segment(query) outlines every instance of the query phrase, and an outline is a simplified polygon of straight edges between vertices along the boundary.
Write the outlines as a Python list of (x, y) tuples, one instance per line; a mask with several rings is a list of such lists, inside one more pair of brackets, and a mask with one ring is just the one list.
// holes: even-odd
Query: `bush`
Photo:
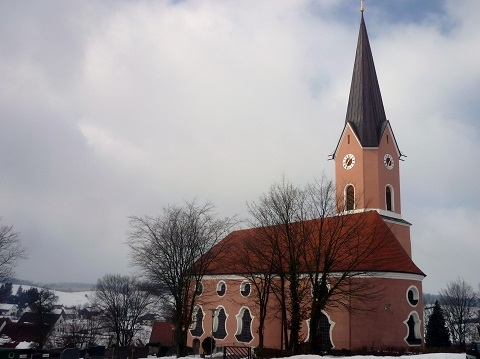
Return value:
[(209, 355), (212, 354), (212, 353), (216, 346), (215, 345), (215, 339), (211, 337), (206, 337), (203, 341), (201, 345), (202, 345), (202, 348), (205, 354)]

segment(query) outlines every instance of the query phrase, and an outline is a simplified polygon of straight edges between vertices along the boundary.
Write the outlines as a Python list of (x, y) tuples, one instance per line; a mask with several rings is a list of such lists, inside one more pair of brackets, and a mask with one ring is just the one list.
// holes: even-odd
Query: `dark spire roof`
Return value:
[(378, 147), (380, 136), (387, 122), (375, 69), (371, 50), (362, 11), (358, 41), (348, 104), (346, 118), (346, 122), (351, 124), (359, 139), (363, 147)]

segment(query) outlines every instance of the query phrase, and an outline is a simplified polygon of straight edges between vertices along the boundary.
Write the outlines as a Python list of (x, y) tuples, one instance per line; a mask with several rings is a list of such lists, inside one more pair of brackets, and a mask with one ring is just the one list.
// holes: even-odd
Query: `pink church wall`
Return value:
[[(389, 126), (387, 126), (380, 141), (380, 143), (377, 151), (378, 155), (378, 162), (374, 165), (381, 170), (379, 170), (379, 183), (377, 188), (379, 188), (379, 198), (381, 199), (379, 208), (385, 209), (384, 194), (385, 186), (388, 184), (392, 186), (394, 190), (394, 212), (400, 214), (401, 214), (400, 175), (399, 153), (395, 143), (393, 134)], [(394, 158), (394, 167), (390, 170), (387, 169), (384, 164), (384, 155), (388, 153)]]
[[(416, 312), (421, 320), (423, 320), (422, 310), (423, 306), (421, 280), (391, 279), (370, 278), (369, 281), (373, 281), (375, 286), (385, 288), (384, 295), (376, 304), (376, 309), (371, 312), (350, 315), (347, 311), (327, 308), (325, 312), (331, 322), (331, 338), (335, 349), (356, 349), (364, 347), (378, 349), (390, 347), (399, 348), (412, 348), (417, 345), (408, 345), (404, 340), (408, 333), (407, 327), (404, 323), (408, 318), (411, 312)], [(216, 339), (217, 346), (232, 345), (245, 345), (254, 347), (258, 346), (258, 314), (256, 310), (254, 287), (247, 299), (240, 294), (240, 286), (244, 279), (221, 279), (227, 283), (227, 292), (222, 298), (217, 295), (216, 290), (219, 279), (203, 279), (204, 293), (197, 299), (204, 312), (203, 328), (205, 333), (199, 338), (201, 344), (204, 338), (211, 335), (212, 319), (210, 308), (223, 307), (227, 314), (226, 326), (227, 336), (224, 340)], [(242, 307), (248, 307), (253, 318), (251, 329), (253, 339), (248, 343), (239, 342), (235, 336), (237, 332), (237, 316)], [(271, 315), (265, 326), (264, 337), (264, 346), (271, 348), (281, 348), (282, 339), (280, 318)], [(419, 294), (418, 303), (414, 306), (408, 303), (407, 292), (412, 284), (416, 287)], [(270, 302), (270, 314), (278, 312), (278, 304), (273, 295)], [(302, 326), (301, 338), (308, 339), (308, 321), (303, 321)], [(190, 334), (188, 342), (191, 347), (193, 338)], [(423, 334), (423, 321), (418, 329)]]

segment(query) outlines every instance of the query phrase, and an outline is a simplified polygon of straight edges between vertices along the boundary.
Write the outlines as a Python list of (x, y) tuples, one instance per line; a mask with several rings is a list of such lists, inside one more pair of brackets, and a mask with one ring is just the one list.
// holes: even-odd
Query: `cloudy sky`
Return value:
[[(334, 164), (328, 158), (335, 148), (344, 123), (360, 18), (360, 0), (234, 0), (33, 2), (0, 1), (0, 214), (3, 224), (13, 224), (29, 254), (16, 270), (19, 278), (42, 282), (70, 281), (93, 282), (106, 273), (130, 273), (128, 250), (125, 244), (129, 215), (157, 215), (166, 204), (182, 204), (184, 200), (213, 201), (220, 215), (247, 217), (246, 202), (255, 200), (283, 175), (300, 186), (326, 173), (332, 179)], [(474, 183), (480, 176), (479, 161), (480, 149), (474, 140), (479, 136), (480, 94), (480, 3), (476, 0), (367, 0), (365, 18), (387, 115), (402, 152), (408, 156), (401, 164), (403, 218), (412, 223), (412, 244), (414, 260), (425, 273), (424, 290), (433, 294), (460, 276), (477, 289), (480, 252), (480, 187)]]

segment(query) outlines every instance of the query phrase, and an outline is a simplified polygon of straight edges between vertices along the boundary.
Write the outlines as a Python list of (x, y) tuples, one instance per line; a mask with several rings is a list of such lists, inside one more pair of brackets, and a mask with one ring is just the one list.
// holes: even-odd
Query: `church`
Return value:
[[(380, 350), (390, 348), (413, 350), (423, 346), (423, 306), (422, 283), (425, 275), (412, 260), (410, 233), (410, 223), (403, 219), (401, 209), (400, 172), (400, 161), (403, 156), (399, 148), (390, 123), (386, 117), (362, 10), (361, 19), (346, 117), (337, 145), (331, 157), (335, 164), (335, 188), (337, 197), (344, 200), (343, 212), (320, 220), (326, 226), (335, 226), (340, 220), (346, 223), (360, 219), (371, 228), (377, 228), (368, 235), (370, 242), (381, 244), (373, 260), (355, 264), (353, 271), (366, 274), (352, 279), (367, 284), (372, 288), (383, 288), (372, 310), (355, 312), (343, 306), (327, 305), (322, 309), (318, 330), (326, 344), (325, 349), (356, 350), (363, 348)], [(259, 343), (259, 308), (252, 284), (242, 271), (237, 252), (229, 251), (216, 266), (209, 268), (198, 291), (197, 305), (194, 310), (194, 321), (189, 331), (188, 344), (197, 350), (204, 339), (213, 335), (217, 348), (230, 345), (256, 347)], [(279, 315), (266, 318), (262, 339), (264, 347), (283, 349), (285, 336)], [(229, 243), (233, 249), (249, 239), (263, 235), (259, 227), (231, 232), (220, 244)], [(309, 318), (304, 319), (301, 326), (301, 340), (308, 342)], [(345, 269), (340, 264), (331, 271), (339, 277)]]

